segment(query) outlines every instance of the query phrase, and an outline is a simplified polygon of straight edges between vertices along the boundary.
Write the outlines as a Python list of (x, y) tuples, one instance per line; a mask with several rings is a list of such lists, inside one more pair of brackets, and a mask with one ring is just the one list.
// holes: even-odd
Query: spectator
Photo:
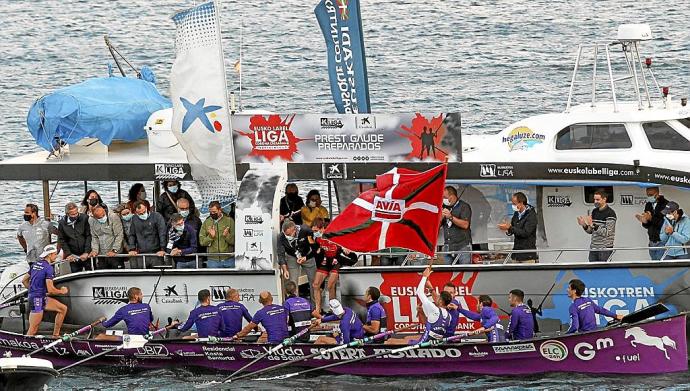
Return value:
[(98, 192), (92, 189), (87, 191), (81, 203), (81, 208), (79, 209), (79, 213), (83, 213), (90, 217), (92, 214), (94, 207), (98, 205), (102, 205), (107, 211), (107, 208)]
[(128, 239), (132, 222), (134, 215), (129, 208), (123, 208), (119, 213), (122, 222), (123, 230), (124, 235), (123, 246), (126, 251), (130, 250), (129, 248)]
[(91, 235), (91, 257), (102, 256), (97, 259), (97, 269), (120, 269), (124, 268), (124, 260), (115, 256), (122, 251), (125, 236), (122, 221), (116, 213), (106, 211), (101, 205), (94, 207), (93, 216), (89, 218), (90, 231)]
[(147, 194), (144, 185), (141, 183), (136, 183), (131, 186), (128, 195), (128, 200), (123, 206), (127, 209), (129, 209), (131, 213), (135, 213), (134, 204), (138, 201), (144, 201), (147, 207), (150, 211), (151, 206), (148, 200), (147, 202)]
[(305, 225), (297, 226), (293, 221), (287, 220), (283, 222), (282, 230), (277, 239), (277, 259), (284, 279), (292, 281), (299, 287), (298, 281), (303, 270), (307, 276), (311, 293), (311, 305), (315, 308), (313, 287), (316, 273), (316, 265), (313, 248), (315, 244), (311, 229)]
[[(521, 192), (517, 192), (512, 195), (512, 207), (514, 212), (510, 223), (499, 224), (498, 228), (506, 232), (506, 235), (514, 236), (514, 241), (513, 250), (527, 250), (536, 249), (536, 234), (538, 221), (536, 212), (532, 206), (527, 203), (527, 198), (525, 194)], [(518, 263), (538, 263), (538, 254), (535, 252), (527, 253), (512, 253), (511, 258)]]
[(141, 254), (146, 254), (155, 253), (156, 256), (137, 257), (130, 260), (131, 268), (138, 268), (156, 266), (163, 264), (163, 257), (165, 254), (165, 247), (167, 243), (167, 233), (165, 221), (161, 215), (156, 211), (151, 212), (147, 205), (146, 201), (141, 200), (134, 203), (134, 209), (136, 216), (132, 221), (128, 237), (129, 251), (129, 255), (134, 256)]
[(184, 218), (185, 222), (191, 224), (197, 234), (199, 233), (202, 225), (200, 218), (190, 209), (190, 200), (184, 198), (180, 198), (176, 201), (177, 209), (180, 215)]
[(49, 220), (44, 220), (40, 219), (38, 206), (34, 204), (27, 204), (24, 210), (24, 222), (19, 227), (17, 233), (17, 238), (26, 255), (26, 261), (31, 264), (39, 259), (43, 249), (51, 242), (51, 234), (57, 234), (57, 230), (51, 224)]
[(175, 263), (177, 269), (196, 268), (197, 266), (196, 258), (188, 256), (197, 252), (197, 232), (190, 223), (185, 222), (184, 217), (178, 213), (174, 213), (171, 217), (170, 222), (170, 228), (168, 232), (168, 242), (166, 248)]
[(65, 207), (65, 215), (59, 220), (58, 227), (58, 248), (63, 250), (63, 257), (69, 261), (71, 272), (74, 273), (85, 270), (91, 270), (91, 264), (88, 258), (91, 251), (91, 243), (92, 239), (89, 224), (89, 219), (87, 215), (79, 212), (77, 205), (72, 202), (68, 202)]
[(302, 225), (310, 227), (314, 219), (318, 217), (325, 219), (329, 218), (328, 212), (321, 204), (321, 200), (320, 193), (316, 190), (311, 190), (307, 195), (307, 205), (301, 208), (301, 215)]
[[(660, 238), (661, 229), (664, 224), (664, 214), (662, 213), (668, 202), (659, 192), (659, 187), (651, 187), (646, 189), (647, 200), (642, 214), (636, 214), (635, 216), (641, 223), (643, 227), (647, 229), (648, 243), (649, 247), (660, 247), (664, 245)], [(660, 260), (664, 253), (664, 249), (653, 249), (649, 248), (649, 252), (651, 260)]]
[(163, 181), (163, 192), (160, 196), (157, 203), (157, 211), (164, 217), (165, 221), (169, 221), (173, 213), (179, 213), (180, 211), (177, 206), (177, 200), (182, 199), (187, 199), (189, 202), (189, 209), (191, 213), (195, 213), (195, 205), (189, 193), (182, 189), (179, 181), (175, 180)]
[[(443, 251), (447, 252), (464, 251), (469, 251), (464, 253), (459, 253), (459, 264), (471, 264), (471, 258), (472, 243), (471, 230), (471, 221), (472, 211), (469, 204), (459, 199), (456, 189), (452, 186), (446, 186), (444, 190), (443, 207), (441, 225), (444, 235), (444, 242)], [(444, 259), (446, 264), (454, 264), (455, 254), (445, 254)]]
[(596, 191), (593, 196), (595, 208), (592, 211), (591, 215), (577, 217), (578, 224), (591, 236), (591, 240), (590, 249), (595, 250), (589, 252), (589, 262), (606, 262), (612, 254), (612, 250), (605, 251), (601, 251), (601, 249), (613, 248), (615, 235), (616, 215), (615, 211), (607, 205), (607, 194), (602, 191)]
[(280, 220), (281, 225), (285, 219), (290, 219), (294, 221), (297, 226), (302, 224), (301, 210), (305, 205), (303, 199), (299, 196), (297, 184), (289, 183), (285, 189), (285, 196), (280, 199)]
[(200, 245), (206, 247), (208, 253), (223, 254), (218, 256), (209, 256), (207, 262), (207, 267), (212, 268), (235, 268), (235, 256), (229, 253), (234, 253), (235, 224), (233, 219), (224, 215), (219, 202), (215, 200), (209, 204), (209, 216), (202, 225), (199, 235), (199, 241)]
[[(690, 220), (676, 202), (669, 201), (662, 212), (666, 217), (660, 232), (660, 239), (664, 246), (670, 247), (675, 246), (685, 246), (690, 240)], [(690, 259), (687, 248), (668, 248), (664, 259), (672, 260), (681, 259)]]

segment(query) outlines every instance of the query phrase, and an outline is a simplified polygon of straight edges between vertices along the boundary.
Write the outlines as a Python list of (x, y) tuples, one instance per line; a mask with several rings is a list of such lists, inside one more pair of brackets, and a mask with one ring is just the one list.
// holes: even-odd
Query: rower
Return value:
[(323, 322), (339, 321), (339, 332), (334, 332), (334, 337), (320, 336), (315, 342), (315, 344), (347, 344), (356, 339), (360, 339), (364, 338), (364, 332), (362, 323), (357, 314), (349, 308), (343, 307), (337, 299), (330, 299), (329, 306), (333, 314), (315, 320), (314, 324), (317, 326)]
[[(124, 321), (127, 327), (127, 333), (137, 335), (146, 335), (149, 331), (154, 318), (149, 304), (142, 303), (143, 294), (140, 288), (136, 287), (128, 288), (127, 294), (129, 301), (127, 305), (120, 307), (112, 317), (106, 320), (106, 316), (101, 318), (103, 327), (108, 328), (113, 327), (121, 321)], [(116, 341), (122, 339), (118, 336), (114, 335), (100, 334), (95, 338), (99, 340), (111, 340)]]
[[(289, 280), (285, 284), (285, 288), (287, 297), (283, 305), (288, 314), (288, 320), (290, 328), (290, 336), (293, 336), (311, 325), (311, 313), (312, 311), (310, 302), (307, 299), (297, 296), (297, 286), (293, 281)], [(307, 332), (296, 340), (300, 342), (309, 342), (310, 338), (309, 332)]]
[(506, 339), (513, 341), (530, 339), (534, 337), (534, 320), (532, 312), (529, 306), (523, 303), (524, 297), (524, 292), (519, 289), (514, 289), (509, 292), (508, 299), (509, 303), (512, 308), (508, 325), (508, 330), (506, 334)]
[[(449, 281), (443, 286), (443, 291), (448, 292), (451, 296), (453, 298), (446, 308), (450, 316), (450, 321), (448, 326), (446, 329), (445, 337), (450, 337), (454, 335), (457, 327), (459, 316), (459, 312), (460, 304), (455, 298), (457, 290), (455, 285)], [(438, 301), (439, 295), (434, 288), (431, 283), (427, 279), (426, 285), (432, 293), (432, 295), (435, 301)]]
[(217, 305), (217, 307), (224, 321), (225, 326), (223, 335), (230, 337), (238, 333), (242, 329), (243, 317), (247, 322), (251, 322), (252, 318), (246, 307), (240, 302), (240, 298), (238, 290), (233, 288), (231, 288), (225, 291), (225, 297), (226, 301)]
[[(224, 320), (216, 306), (211, 305), (210, 299), (211, 295), (209, 289), (203, 289), (198, 292), (198, 299), (200, 306), (192, 310), (187, 320), (183, 325), (178, 327), (178, 330), (183, 332), (189, 330), (195, 324), (198, 337), (205, 338), (211, 336), (216, 337), (220, 336), (225, 328)], [(186, 336), (182, 339), (195, 339), (197, 336)]]
[(47, 295), (68, 294), (68, 287), (56, 288), (53, 283), (54, 273), (53, 263), (58, 259), (58, 251), (55, 245), (50, 244), (45, 246), (38, 261), (32, 263), (28, 273), (23, 278), (22, 283), (28, 290), (28, 297), (30, 309), (29, 324), (29, 329), (27, 335), (31, 336), (36, 335), (43, 317), (44, 310), (54, 312), (56, 312), (53, 335), (55, 337), (59, 337), (63, 322), (68, 309), (66, 305)]
[(369, 287), (365, 293), (365, 297), (367, 308), (367, 314), (366, 321), (363, 328), (367, 336), (375, 335), (386, 331), (387, 325), (387, 317), (384, 307), (379, 303), (380, 295), (380, 290), (375, 287)]
[(492, 307), (493, 301), (489, 295), (480, 295), (479, 298), (478, 309), (479, 313), (467, 310), (462, 308), (458, 308), (458, 311), (466, 317), (475, 321), (480, 321), (481, 327), (478, 329), (473, 331), (472, 334), (478, 334), (485, 333), (487, 336), (488, 342), (501, 342), (505, 340), (503, 333), (502, 327), (499, 323), (499, 318), (495, 311)]
[(416, 337), (394, 338), (389, 339), (385, 344), (400, 344), (411, 343), (413, 344), (427, 342), (431, 340), (441, 340), (444, 336), (450, 324), (450, 316), (447, 307), (453, 299), (450, 293), (444, 290), (438, 296), (436, 303), (432, 302), (425, 294), (425, 288), (428, 278), (432, 272), (430, 264), (423, 272), (423, 276), (418, 285), (416, 290), (416, 294), (421, 304), (421, 311), (420, 316), (425, 322), (425, 330), (423, 335), (418, 340)]
[(574, 279), (569, 281), (567, 292), (568, 297), (574, 300), (569, 309), (570, 317), (570, 327), (566, 333), (585, 332), (597, 329), (596, 318), (595, 313), (620, 320), (623, 318), (623, 315), (618, 315), (594, 303), (590, 298), (582, 297), (586, 287), (583, 281), (578, 279)]
[(273, 298), (270, 292), (266, 291), (262, 291), (259, 295), (259, 303), (264, 306), (256, 312), (251, 322), (238, 333), (233, 336), (233, 339), (240, 339), (247, 335), (254, 328), (261, 324), (266, 331), (266, 336), (262, 335), (260, 341), (265, 338), (270, 344), (278, 344), (288, 337), (288, 314), (285, 308), (279, 305), (273, 304)]

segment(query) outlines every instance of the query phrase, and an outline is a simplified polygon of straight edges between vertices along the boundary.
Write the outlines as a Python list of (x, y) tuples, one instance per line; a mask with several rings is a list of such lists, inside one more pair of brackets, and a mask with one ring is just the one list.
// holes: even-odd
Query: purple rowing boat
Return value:
[[(647, 374), (686, 371), (688, 367), (685, 314), (659, 320), (652, 320), (630, 325), (624, 325), (581, 334), (550, 337), (512, 343), (486, 343), (466, 342), (455, 344), (444, 344), (387, 355), (334, 367), (328, 370), (337, 373), (372, 376), (409, 375), (431, 375), (453, 373), (463, 373), (501, 375), (515, 375), (551, 372), (603, 373), (620, 374)], [(216, 343), (176, 340), (154, 340), (139, 348), (116, 351), (89, 361), (86, 365), (151, 368), (170, 367), (194, 367), (233, 371), (241, 367), (268, 350), (270, 345), (239, 343)], [(36, 356), (51, 360), (57, 369), (119, 345), (115, 342), (76, 339), (46, 350)], [(390, 345), (366, 345), (358, 348), (349, 348), (294, 364), (303, 367), (319, 367), (327, 364), (350, 360), (397, 348)], [(54, 340), (0, 331), (0, 353), (6, 357), (24, 355)], [(324, 345), (296, 344), (287, 347), (258, 361), (249, 370), (257, 370), (306, 356), (329, 347)]]

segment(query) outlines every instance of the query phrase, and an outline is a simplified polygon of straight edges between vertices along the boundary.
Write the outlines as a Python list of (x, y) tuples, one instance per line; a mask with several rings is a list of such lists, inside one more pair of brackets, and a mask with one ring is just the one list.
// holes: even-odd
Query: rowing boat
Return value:
[[(686, 371), (688, 367), (686, 336), (686, 314), (681, 314), (663, 319), (613, 326), (595, 331), (572, 335), (557, 335), (516, 342), (494, 343), (466, 341), (456, 344), (443, 344), (407, 351), (397, 354), (385, 354), (369, 360), (358, 361), (354, 359), (395, 349), (401, 346), (375, 344), (345, 349), (301, 362), (295, 365), (311, 368), (349, 360), (354, 362), (330, 368), (331, 372), (345, 374), (369, 376), (405, 376), (462, 373), (489, 375), (517, 375), (558, 372), (629, 374), (648, 374)], [(89, 361), (86, 365), (133, 368), (189, 367), (229, 371), (237, 370), (270, 349), (272, 345), (260, 344), (161, 339), (151, 341), (142, 347), (118, 350)], [(74, 339), (44, 351), (36, 356), (51, 360), (57, 369), (117, 346), (119, 342)], [(44, 337), (32, 337), (0, 330), (0, 354), (7, 357), (23, 355), (53, 341)], [(331, 347), (327, 345), (293, 344), (268, 355), (254, 364), (250, 370), (257, 370), (300, 358)]]

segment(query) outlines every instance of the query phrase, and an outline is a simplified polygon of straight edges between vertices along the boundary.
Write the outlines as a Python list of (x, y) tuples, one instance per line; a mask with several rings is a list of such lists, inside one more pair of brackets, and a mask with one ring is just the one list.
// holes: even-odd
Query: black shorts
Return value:
[(338, 273), (338, 269), (342, 266), (340, 265), (335, 258), (330, 258), (324, 257), (321, 261), (317, 262), (317, 272), (325, 274), (334, 273)]

